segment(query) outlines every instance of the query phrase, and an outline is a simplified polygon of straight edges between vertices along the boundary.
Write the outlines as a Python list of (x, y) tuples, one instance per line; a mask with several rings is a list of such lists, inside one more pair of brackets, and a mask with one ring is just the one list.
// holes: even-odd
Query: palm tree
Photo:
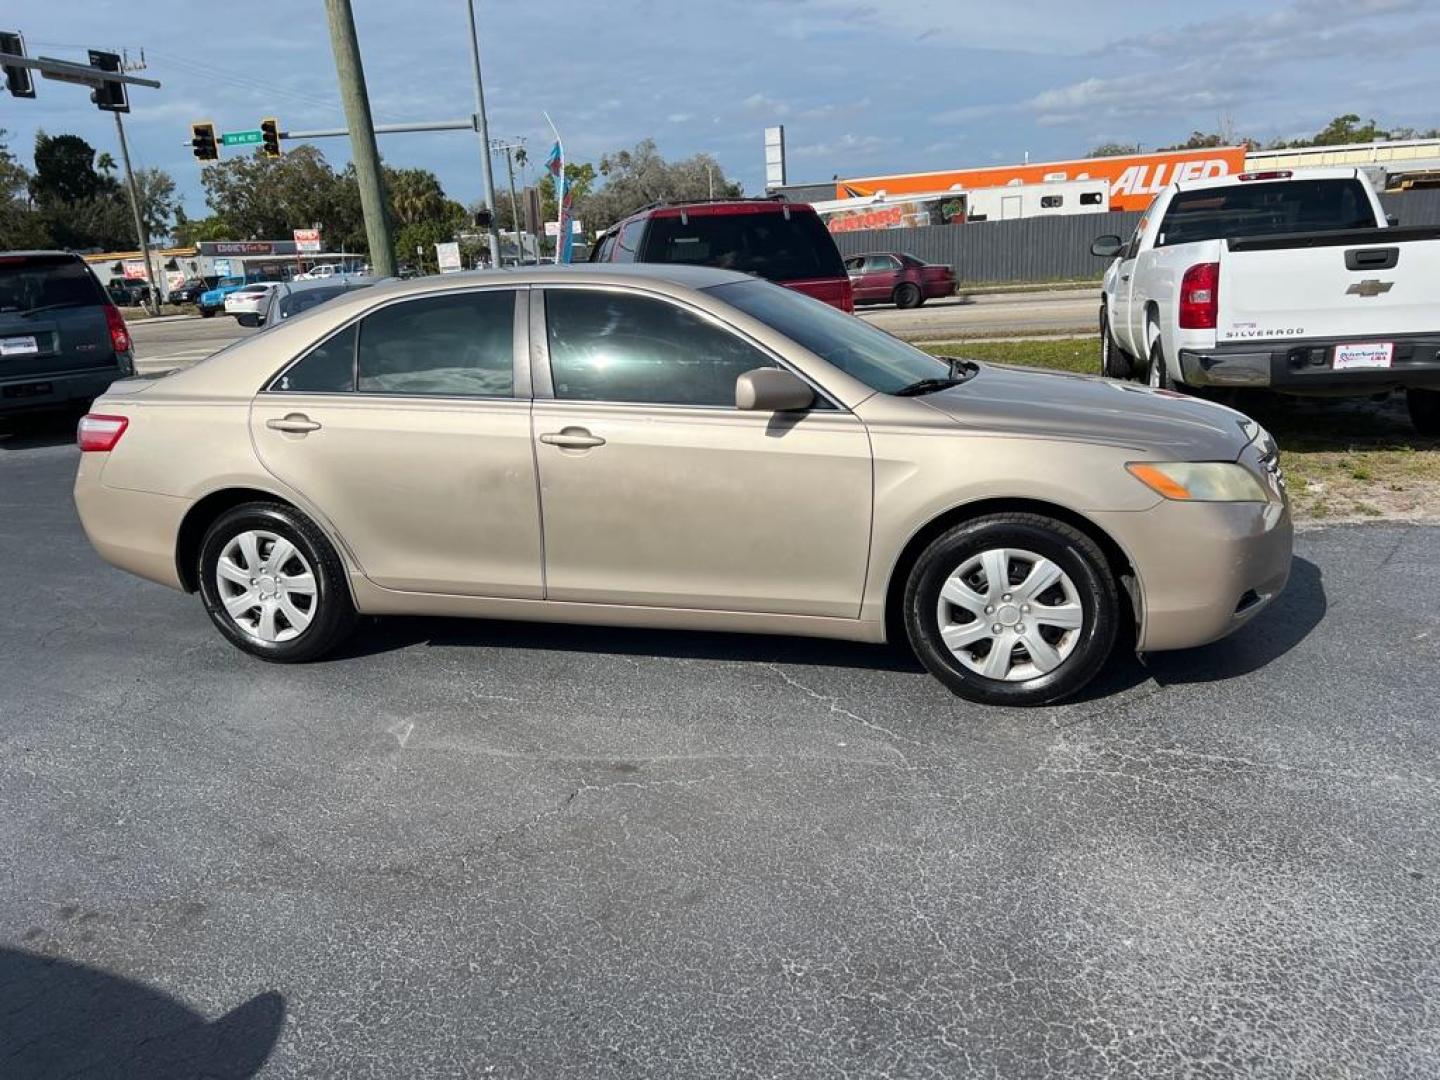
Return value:
[(102, 151), (98, 155), (96, 162), (97, 169), (107, 174), (115, 171), (117, 167), (115, 160), (109, 152)]

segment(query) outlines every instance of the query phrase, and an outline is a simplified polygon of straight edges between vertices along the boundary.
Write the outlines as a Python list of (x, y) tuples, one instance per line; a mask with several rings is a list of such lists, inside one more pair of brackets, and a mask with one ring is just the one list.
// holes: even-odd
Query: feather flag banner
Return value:
[(573, 249), (573, 205), (570, 187), (565, 171), (565, 160), (563, 146), (558, 131), (546, 113), (546, 119), (555, 134), (555, 142), (546, 163), (546, 168), (553, 180), (558, 208), (558, 228), (555, 261), (558, 265), (572, 263)]

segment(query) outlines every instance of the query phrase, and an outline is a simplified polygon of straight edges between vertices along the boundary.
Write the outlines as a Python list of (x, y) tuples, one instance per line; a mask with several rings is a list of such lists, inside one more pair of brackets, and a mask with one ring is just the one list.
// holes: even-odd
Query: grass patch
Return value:
[[(1274, 434), (1280, 445), (1294, 512), (1299, 519), (1440, 518), (1440, 440), (1417, 435), (1406, 412), (1403, 393), (1394, 393), (1379, 401), (1371, 399), (1304, 399), (1259, 392), (1236, 392), (1219, 399), (1256, 419)], [(1084, 374), (1099, 374), (1099, 347), (1095, 336), (1054, 340), (950, 342), (924, 346), (931, 353), (1009, 364), (1049, 368)]]

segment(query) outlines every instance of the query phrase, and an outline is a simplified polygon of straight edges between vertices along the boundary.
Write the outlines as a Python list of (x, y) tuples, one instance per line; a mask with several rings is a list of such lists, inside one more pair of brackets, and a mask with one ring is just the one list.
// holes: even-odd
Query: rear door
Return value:
[(516, 356), (525, 357), (525, 292), (493, 287), (413, 296), (379, 307), (326, 338), (276, 378), (252, 403), (251, 436), (265, 468), (298, 491), (332, 523), (371, 580), (386, 588), (415, 592), (537, 599), (542, 596), (539, 514), (529, 417), (528, 364), (517, 369)]
[(69, 254), (0, 255), (0, 381), (114, 366), (116, 359), (105, 312), (108, 301), (95, 278), (80, 258)]

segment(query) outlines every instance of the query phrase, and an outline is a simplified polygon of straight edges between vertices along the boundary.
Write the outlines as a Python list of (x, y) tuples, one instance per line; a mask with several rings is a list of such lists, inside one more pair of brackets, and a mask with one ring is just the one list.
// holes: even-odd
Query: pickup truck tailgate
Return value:
[(1219, 343), (1318, 337), (1361, 338), (1440, 331), (1440, 228), (1429, 226), (1278, 235), (1228, 240), (1222, 254), (1216, 334)]

